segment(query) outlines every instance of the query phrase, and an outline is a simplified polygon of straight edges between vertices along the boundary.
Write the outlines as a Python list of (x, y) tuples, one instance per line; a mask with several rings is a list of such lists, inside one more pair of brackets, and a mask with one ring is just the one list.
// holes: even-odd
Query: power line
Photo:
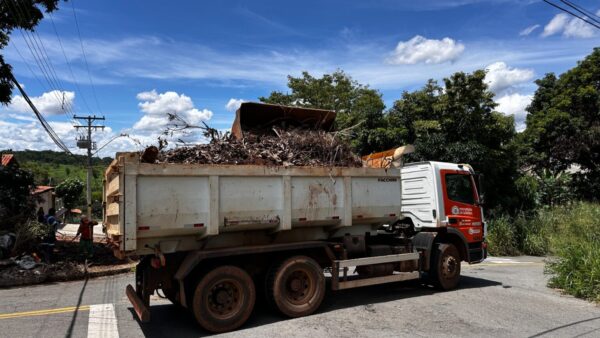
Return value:
[[(41, 56), (40, 58), (42, 62), (46, 67), (48, 73), (55, 90), (59, 91), (62, 95), (62, 96), (55, 92), (54, 94), (62, 108), (63, 112), (68, 119), (67, 110), (72, 116), (74, 113), (70, 102), (65, 102), (64, 95), (64, 91), (59, 89), (65, 87), (60, 80), (50, 59), (43, 42), (39, 36), (35, 31), (31, 31), (29, 34), (34, 46), (36, 46)], [(22, 9), (20, 4), (15, 0), (16, 7), (20, 14), (26, 13), (21, 18), (21, 19), (26, 16), (29, 21), (32, 21), (32, 16), (29, 9), (25, 5)]]
[(29, 105), (40, 122), (45, 130), (56, 145), (62, 150), (68, 154), (72, 154), (68, 147), (65, 145), (49, 124), (45, 119), (41, 113), (39, 112), (26, 93), (22, 88), (12, 73), (9, 73), (9, 76), (14, 85), (17, 87), (23, 97)]
[(598, 16), (594, 13), (570, 1), (566, 0), (560, 0), (561, 2), (574, 9), (580, 13), (586, 16), (590, 19), (599, 24), (600, 24), (599, 16)]
[[(61, 101), (61, 98), (57, 92), (63, 92), (57, 88), (58, 82), (55, 77), (52, 76), (50, 66), (43, 58), (43, 53), (40, 46), (35, 39), (33, 35), (26, 30), (24, 35), (22, 28), (19, 31), (39, 69), (49, 85), (49, 88), (53, 93), (58, 102), (63, 109), (63, 113), (66, 114), (65, 109), (64, 100)], [(8, 3), (12, 5), (11, 12), (22, 21), (25, 21), (25, 16), (17, 2), (9, 0)], [(66, 109), (70, 111), (70, 106), (68, 103)], [(19, 51), (20, 56), (22, 56)]]
[(84, 48), (80, 30), (79, 27), (77, 18), (74, 6), (74, 2), (75, 1), (71, 0), (72, 10), (75, 21), (81, 48), (88, 75), (92, 89), (92, 92), (99, 112), (101, 112), (99, 101), (98, 101), (94, 85), (89, 67), (89, 66)]
[(55, 33), (61, 50), (68, 67), (71, 77), (77, 89), (81, 95), (82, 100), (84, 104), (88, 111), (92, 111), (91, 110), (80, 87), (72, 69), (72, 68), (65, 51), (57, 29), (53, 19), (53, 15), (50, 13), (48, 13)]
[(542, 0), (546, 3), (556, 8), (573, 16), (599, 29), (600, 29), (600, 25), (593, 22), (591, 22), (580, 16), (576, 14), (569, 10), (559, 6), (559, 5), (553, 3), (548, 0)]

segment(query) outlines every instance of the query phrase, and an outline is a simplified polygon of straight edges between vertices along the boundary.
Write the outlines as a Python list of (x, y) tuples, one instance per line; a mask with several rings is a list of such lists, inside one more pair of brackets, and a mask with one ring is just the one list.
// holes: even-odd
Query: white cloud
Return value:
[(526, 28), (521, 31), (520, 30), (519, 36), (526, 36), (530, 34), (535, 30), (541, 26), (539, 24), (535, 24), (535, 25), (530, 26)]
[[(155, 89), (151, 91), (138, 93), (136, 97), (141, 101), (138, 105), (140, 109), (145, 115), (133, 125), (133, 132), (152, 138), (155, 138), (165, 131), (170, 122), (167, 114), (176, 114), (187, 121), (190, 125), (200, 125), (202, 121), (207, 121), (212, 117), (213, 112), (207, 109), (200, 110), (195, 107), (192, 99), (184, 94), (178, 94), (177, 92), (169, 91), (162, 93), (157, 93)], [(173, 135), (188, 142), (195, 142), (203, 139), (201, 133), (193, 133), (185, 135)]]
[[(62, 114), (62, 113), (74, 105), (75, 93), (70, 91), (60, 91), (54, 90), (52, 91), (43, 93), (41, 96), (35, 97), (30, 97), (30, 99), (39, 111), (45, 116)], [(17, 95), (13, 97), (8, 109), (20, 113), (31, 113), (32, 111), (29, 105), (22, 96)]]
[(595, 32), (593, 27), (580, 19), (574, 17), (570, 18), (567, 14), (561, 13), (553, 17), (553, 19), (545, 26), (541, 36), (546, 37), (557, 34), (561, 34), (566, 37), (583, 38), (589, 38), (595, 36)]
[(461, 55), (465, 48), (464, 44), (458, 43), (453, 39), (446, 37), (441, 40), (427, 39), (419, 35), (417, 35), (410, 40), (403, 42), (399, 42), (391, 56), (386, 61), (391, 64), (415, 64), (420, 63), (433, 64), (437, 64), (449, 61), (454, 61)]
[(577, 18), (572, 18), (565, 27), (563, 34), (565, 37), (586, 38), (594, 37), (596, 32), (594, 27), (587, 23)]
[(235, 112), (239, 108), (242, 103), (246, 102), (245, 100), (241, 99), (230, 98), (230, 99), (225, 106), (226, 110), (231, 112)]
[(531, 102), (533, 95), (523, 95), (518, 93), (514, 93), (500, 97), (496, 101), (497, 105), (496, 110), (501, 112), (507, 115), (514, 115), (515, 118), (516, 128), (518, 131), (522, 131), (525, 127), (525, 120), (527, 115), (526, 108)]
[(533, 70), (508, 67), (505, 62), (495, 62), (486, 67), (487, 74), (485, 79), (491, 91), (497, 94), (515, 85), (533, 80), (534, 74)]

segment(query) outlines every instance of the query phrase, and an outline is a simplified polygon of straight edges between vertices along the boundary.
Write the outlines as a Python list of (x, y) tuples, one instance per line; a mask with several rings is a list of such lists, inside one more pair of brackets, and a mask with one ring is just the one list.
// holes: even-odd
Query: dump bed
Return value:
[(238, 245), (325, 239), (347, 233), (362, 233), (374, 231), (383, 224), (395, 222), (401, 215), (401, 190), (400, 169), (301, 167), (272, 167), (247, 165), (157, 164), (140, 163), (138, 153), (119, 153), (105, 173), (105, 223), (108, 237), (122, 254), (140, 254), (151, 253), (158, 248), (164, 252), (191, 250), (209, 246), (227, 247)]

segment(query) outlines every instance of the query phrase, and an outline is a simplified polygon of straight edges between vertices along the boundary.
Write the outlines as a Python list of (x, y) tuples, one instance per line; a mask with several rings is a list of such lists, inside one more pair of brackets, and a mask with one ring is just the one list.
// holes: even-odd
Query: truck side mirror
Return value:
[(485, 203), (485, 199), (484, 180), (484, 175), (480, 173), (477, 174), (477, 185), (479, 197), (479, 204), (482, 205)]

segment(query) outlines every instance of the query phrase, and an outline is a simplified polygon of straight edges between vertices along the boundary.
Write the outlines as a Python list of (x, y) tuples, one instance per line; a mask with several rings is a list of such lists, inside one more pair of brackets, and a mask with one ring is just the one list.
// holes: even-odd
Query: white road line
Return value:
[(489, 257), (483, 262), (487, 263), (506, 264), (512, 264), (527, 263), (531, 263), (529, 262), (523, 262), (517, 261), (513, 259), (508, 258), (490, 257)]
[(96, 305), (90, 305), (88, 328), (88, 338), (119, 338), (117, 323), (114, 306), (113, 304), (98, 304)]

